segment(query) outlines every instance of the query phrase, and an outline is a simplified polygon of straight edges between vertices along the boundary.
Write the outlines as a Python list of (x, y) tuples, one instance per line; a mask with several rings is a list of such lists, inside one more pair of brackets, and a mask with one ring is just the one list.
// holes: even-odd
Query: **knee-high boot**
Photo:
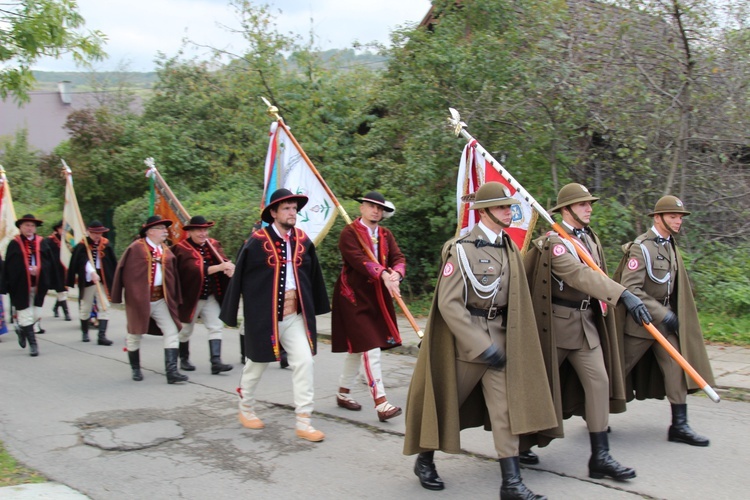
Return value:
[(15, 329), (18, 339), (19, 346), (22, 348), (26, 348), (27, 344), (26, 330), (25, 327), (19, 326), (21, 325), (16, 324)]
[(132, 373), (132, 380), (137, 381), (143, 381), (143, 376), (140, 367), (140, 359), (139, 350), (135, 350), (133, 351), (128, 351), (128, 355)]
[(672, 442), (680, 442), (695, 446), (705, 447), (709, 445), (709, 439), (698, 434), (690, 428), (687, 422), (687, 404), (672, 404), (672, 424), (669, 429), (668, 434), (668, 440)]
[(112, 341), (106, 338), (106, 333), (108, 322), (108, 320), (101, 319), (99, 322), (98, 340), (97, 343), (99, 345), (110, 346), (114, 343)]
[(607, 431), (590, 433), (590, 437), (592, 453), (589, 463), (589, 477), (597, 479), (601, 479), (607, 476), (619, 481), (635, 478), (636, 474), (634, 469), (622, 466), (609, 454), (608, 438)]
[(61, 303), (60, 301), (56, 301), (54, 306), (53, 307), (53, 316), (56, 318), (60, 317), (59, 316), (58, 309), (61, 305)]
[(90, 341), (88, 331), (89, 333), (89, 320), (87, 319), (85, 320), (80, 320), (81, 329), (82, 333), (82, 342), (88, 342)]
[(245, 348), (245, 336), (242, 332), (239, 336), (240, 345), (241, 363), (242, 364), (244, 365), (246, 361)]
[[(70, 318), (69, 311), (67, 301), (60, 301), (58, 303), (62, 309), (64, 316), (65, 321), (71, 321), (71, 316)], [(54, 316), (57, 317), (57, 314)]]
[(221, 358), (221, 349), (222, 339), (213, 339), (209, 341), (210, 358), (211, 366), (211, 373), (214, 374), (220, 374), (218, 373), (229, 371), (233, 369), (232, 365), (223, 364)]
[(180, 368), (185, 371), (195, 371), (196, 367), (189, 361), (190, 354), (189, 349), (189, 341), (179, 342), (179, 348)]
[(38, 356), (39, 353), (36, 339), (33, 324), (21, 328), (25, 328), (25, 334), (28, 341), (30, 352), (30, 356), (34, 357)]
[(518, 456), (514, 457), (503, 458), (499, 460), (502, 474), (502, 484), (500, 490), (500, 500), (546, 500), (547, 496), (537, 495), (527, 488), (523, 482), (520, 472), (520, 462)]
[(180, 373), (177, 368), (178, 353), (178, 349), (174, 348), (164, 348), (165, 356), (165, 361), (166, 375), (168, 384), (172, 384), (179, 382), (187, 381), (188, 377)]

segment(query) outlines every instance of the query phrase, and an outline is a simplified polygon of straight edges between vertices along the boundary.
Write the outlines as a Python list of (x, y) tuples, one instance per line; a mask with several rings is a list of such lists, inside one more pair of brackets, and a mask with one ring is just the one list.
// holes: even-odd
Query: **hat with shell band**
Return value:
[(473, 204), (470, 207), (471, 210), (475, 210), (494, 207), (507, 206), (520, 203), (515, 198), (511, 197), (509, 189), (501, 183), (493, 181), (485, 183), (476, 191)]
[(652, 216), (658, 214), (675, 213), (685, 215), (685, 216), (690, 215), (691, 212), (687, 211), (682, 201), (678, 198), (669, 194), (659, 199), (655, 205), (654, 210), (647, 215)]
[(561, 188), (558, 194), (556, 206), (549, 210), (549, 213), (554, 213), (558, 212), (565, 207), (576, 203), (589, 201), (593, 203), (599, 200), (599, 198), (592, 195), (586, 187), (581, 184), (575, 183), (569, 183)]

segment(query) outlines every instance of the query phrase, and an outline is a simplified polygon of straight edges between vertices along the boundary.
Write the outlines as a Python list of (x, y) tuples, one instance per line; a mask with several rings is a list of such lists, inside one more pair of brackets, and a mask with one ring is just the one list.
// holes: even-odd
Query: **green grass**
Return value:
[(0, 442), (0, 487), (12, 486), (22, 484), (47, 482), (46, 478), (40, 474), (19, 464), (14, 458), (9, 455), (2, 444)]
[(721, 343), (742, 346), (750, 346), (750, 316), (734, 317), (722, 314), (710, 313), (699, 313), (699, 319), (705, 339), (712, 343)]

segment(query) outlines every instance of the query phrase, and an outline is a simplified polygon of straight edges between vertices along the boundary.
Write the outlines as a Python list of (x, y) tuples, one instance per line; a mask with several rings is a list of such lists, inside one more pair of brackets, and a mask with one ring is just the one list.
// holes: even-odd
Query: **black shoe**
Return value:
[(280, 368), (283, 369), (287, 368), (289, 365), (288, 361), (287, 354), (285, 351), (281, 351), (280, 356)]
[(529, 449), (528, 451), (521, 451), (519, 454), (519, 460), (521, 464), (528, 465), (534, 465), (539, 464), (540, 460), (538, 455)]
[(444, 490), (444, 484), (437, 472), (433, 460), (434, 452), (425, 452), (419, 454), (416, 460), (414, 468), (414, 472), (419, 479), (421, 486), (426, 489), (433, 490)]
[(137, 381), (143, 381), (143, 376), (140, 369), (140, 361), (139, 350), (134, 351), (128, 351), (129, 362), (130, 362), (132, 373), (132, 380)]
[(709, 439), (698, 434), (690, 428), (687, 422), (687, 404), (672, 404), (672, 424), (669, 429), (668, 434), (668, 441), (673, 442), (680, 442), (694, 446), (705, 447), (709, 446)]
[(608, 440), (607, 431), (602, 432), (590, 433), (592, 453), (589, 463), (589, 477), (596, 479), (601, 479), (606, 477), (610, 477), (618, 481), (623, 481), (637, 477), (634, 469), (622, 466), (609, 453)]

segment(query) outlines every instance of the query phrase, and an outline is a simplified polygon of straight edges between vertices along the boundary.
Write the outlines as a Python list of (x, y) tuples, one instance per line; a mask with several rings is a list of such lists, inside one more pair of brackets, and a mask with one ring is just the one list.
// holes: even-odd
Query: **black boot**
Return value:
[(33, 325), (28, 325), (30, 326), (22, 327), (26, 329), (25, 333), (28, 341), (30, 352), (30, 356), (35, 357), (39, 355), (37, 343), (33, 329)]
[(223, 364), (221, 360), (221, 347), (222, 341), (218, 339), (209, 340), (210, 357), (211, 365), (211, 374), (218, 374), (221, 372), (226, 372), (231, 370), (234, 368), (232, 366), (227, 364)]
[(690, 428), (687, 422), (687, 404), (672, 404), (672, 424), (669, 429), (668, 434), (668, 440), (671, 442), (680, 442), (695, 446), (705, 447), (709, 445), (709, 439), (698, 434)]
[(18, 337), (18, 342), (20, 347), (22, 348), (26, 348), (27, 343), (26, 332), (25, 327), (21, 327), (20, 325), (16, 324), (15, 330)]
[(45, 331), (41, 326), (41, 319), (38, 319), (32, 326), (32, 331), (34, 326), (38, 325), (38, 329), (35, 333), (39, 334), (43, 334), (46, 333), (46, 329)]
[(240, 344), (241, 364), (244, 365), (246, 361), (245, 350), (245, 346), (244, 342), (245, 338), (244, 334), (240, 334), (239, 338), (240, 342)]
[(88, 342), (90, 341), (88, 331), (89, 333), (89, 321), (87, 320), (82, 320), (80, 321), (82, 333), (82, 341), (84, 342)]
[(504, 458), (499, 460), (501, 468), (502, 478), (502, 484), (500, 490), (500, 500), (546, 500), (547, 496), (537, 495), (527, 488), (523, 482), (520, 473), (520, 465), (519, 456), (514, 457)]
[(610, 477), (618, 481), (622, 481), (636, 477), (636, 473), (634, 469), (625, 467), (612, 458), (609, 453), (608, 438), (607, 431), (590, 433), (590, 437), (592, 453), (589, 463), (589, 477), (596, 479), (601, 479), (605, 477)]
[[(64, 314), (65, 321), (71, 321), (71, 316), (70, 318), (69, 311), (67, 301), (60, 301), (62, 302), (58, 302), (58, 303), (62, 309)], [(57, 317), (57, 315), (54, 316)]]
[(283, 369), (287, 368), (289, 366), (287, 353), (283, 350), (281, 350), (280, 355), (280, 368)]
[(179, 348), (180, 368), (185, 371), (195, 371), (196, 367), (189, 361), (190, 352), (189, 351), (189, 341), (179, 343)]
[(98, 345), (110, 346), (114, 343), (112, 341), (106, 338), (106, 333), (108, 322), (108, 320), (103, 320), (103, 319), (99, 321), (98, 341), (97, 342)]
[(56, 319), (57, 318), (59, 317), (58, 308), (60, 307), (61, 303), (60, 301), (56, 301), (54, 306), (53, 307), (53, 315)]
[(132, 351), (128, 351), (129, 362), (130, 362), (132, 373), (132, 380), (137, 381), (143, 381), (143, 376), (140, 367), (140, 359), (139, 350)]
[(421, 486), (430, 490), (444, 490), (444, 484), (437, 472), (434, 463), (434, 451), (424, 452), (419, 454), (416, 460), (414, 468), (414, 472), (419, 479)]
[(178, 349), (174, 348), (164, 348), (165, 356), (165, 361), (166, 375), (168, 384), (173, 384), (176, 382), (188, 381), (188, 377), (180, 373), (177, 368), (178, 353)]

